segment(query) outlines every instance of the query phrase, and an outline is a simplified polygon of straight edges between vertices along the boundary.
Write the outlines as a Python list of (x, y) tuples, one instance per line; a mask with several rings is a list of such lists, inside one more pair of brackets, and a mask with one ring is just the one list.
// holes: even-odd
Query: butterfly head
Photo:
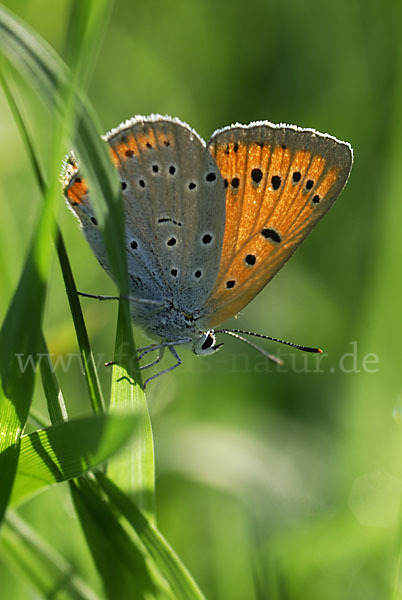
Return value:
[(193, 351), (196, 355), (201, 356), (211, 355), (217, 351), (222, 347), (223, 343), (217, 344), (216, 341), (216, 337), (213, 330), (209, 330), (211, 331), (202, 332), (199, 337), (193, 340)]

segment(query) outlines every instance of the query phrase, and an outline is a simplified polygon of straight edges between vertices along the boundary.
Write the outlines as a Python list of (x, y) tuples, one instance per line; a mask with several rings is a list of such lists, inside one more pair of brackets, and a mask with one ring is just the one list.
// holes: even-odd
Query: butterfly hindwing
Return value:
[(226, 188), (226, 222), (219, 271), (215, 284), (202, 312), (206, 329), (214, 327), (241, 310), (273, 277), (307, 236), (332, 205), (346, 183), (352, 165), (352, 153), (350, 145), (313, 130), (262, 123), (248, 126), (235, 126), (216, 132), (209, 142), (208, 147), (218, 166)]

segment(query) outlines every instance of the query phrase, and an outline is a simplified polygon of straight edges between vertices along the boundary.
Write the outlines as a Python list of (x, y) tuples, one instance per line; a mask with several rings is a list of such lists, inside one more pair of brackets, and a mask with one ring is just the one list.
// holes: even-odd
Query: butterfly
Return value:
[[(137, 116), (109, 132), (104, 138), (109, 143), (111, 159), (119, 174), (125, 214), (125, 236), (130, 292), (130, 309), (133, 320), (160, 341), (141, 350), (140, 357), (154, 350), (159, 350), (159, 356), (152, 364), (159, 362), (165, 348), (169, 349), (176, 361), (174, 365), (150, 377), (147, 381), (178, 366), (181, 362), (175, 346), (191, 343), (195, 355), (209, 355), (221, 348), (216, 339), (216, 332), (228, 333), (245, 341), (239, 330), (215, 328), (243, 309), (275, 275), (333, 204), (347, 182), (353, 161), (353, 152), (349, 144), (313, 130), (261, 121), (245, 125), (236, 124), (216, 131), (207, 143), (188, 125), (175, 118), (153, 115), (149, 117)], [(87, 239), (101, 265), (112, 276), (103, 239), (91, 202), (90, 193), (74, 156), (70, 154), (64, 180), (64, 193), (69, 205), (78, 218)]]

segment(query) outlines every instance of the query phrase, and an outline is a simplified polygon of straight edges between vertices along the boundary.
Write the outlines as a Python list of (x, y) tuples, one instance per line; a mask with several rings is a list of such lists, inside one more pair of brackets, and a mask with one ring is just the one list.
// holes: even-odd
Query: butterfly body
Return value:
[[(218, 348), (212, 332), (213, 328), (240, 311), (272, 278), (329, 209), (346, 183), (352, 164), (352, 151), (349, 144), (313, 130), (262, 122), (253, 123), (247, 126), (235, 125), (215, 132), (207, 144), (190, 127), (178, 120), (156, 115), (151, 117), (137, 117), (113, 130), (105, 137), (110, 146), (111, 158), (119, 173), (124, 203), (126, 247), (130, 288), (130, 296), (143, 302), (131, 301), (131, 315), (149, 334), (162, 338), (161, 346), (192, 342), (196, 354), (210, 353)], [(93, 251), (104, 268), (111, 274), (101, 233), (98, 229), (88, 190), (73, 159), (66, 177), (65, 194), (69, 204), (78, 217)]]

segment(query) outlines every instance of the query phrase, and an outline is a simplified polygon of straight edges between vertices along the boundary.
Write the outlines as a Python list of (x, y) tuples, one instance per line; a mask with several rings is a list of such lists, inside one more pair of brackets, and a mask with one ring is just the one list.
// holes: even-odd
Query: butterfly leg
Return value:
[(179, 366), (180, 366), (182, 362), (177, 352), (174, 347), (175, 346), (170, 345), (166, 345), (176, 360), (175, 364), (159, 372), (145, 380), (144, 385), (144, 389), (149, 382), (154, 379), (173, 370)]
[[(151, 362), (144, 365), (140, 366), (140, 370), (142, 370), (153, 366), (157, 364), (162, 358), (164, 354), (165, 348), (166, 347), (161, 347), (163, 348), (159, 348), (159, 351), (158, 358)], [(155, 350), (155, 348), (152, 349)]]
[(145, 355), (152, 351), (159, 350), (163, 347), (166, 347), (161, 344), (153, 344), (146, 346), (138, 348), (137, 349), (137, 357), (138, 361), (142, 359)]
[[(159, 354), (157, 359), (139, 367), (141, 371), (142, 370), (153, 366), (159, 362), (162, 359), (164, 352), (166, 346), (161, 347), (161, 345), (152, 345), (144, 347), (137, 348), (137, 359), (139, 361), (146, 354), (155, 350), (159, 350)], [(108, 361), (104, 366), (110, 366), (116, 363), (113, 361)]]
[(191, 342), (191, 338), (185, 338), (174, 341), (163, 341), (159, 344), (152, 344), (148, 346), (137, 348), (138, 356), (137, 355), (138, 361), (151, 351), (163, 349), (167, 347), (170, 348), (174, 346), (179, 345), (186, 344)]
[[(148, 299), (130, 296), (112, 296), (96, 295), (88, 293), (81, 292), (77, 290), (77, 295), (88, 298), (96, 299), (101, 301), (108, 300), (119, 300), (123, 299), (132, 302), (142, 304), (155, 305), (158, 307), (162, 308), (165, 306), (165, 302)], [(158, 311), (156, 309), (155, 313)]]

